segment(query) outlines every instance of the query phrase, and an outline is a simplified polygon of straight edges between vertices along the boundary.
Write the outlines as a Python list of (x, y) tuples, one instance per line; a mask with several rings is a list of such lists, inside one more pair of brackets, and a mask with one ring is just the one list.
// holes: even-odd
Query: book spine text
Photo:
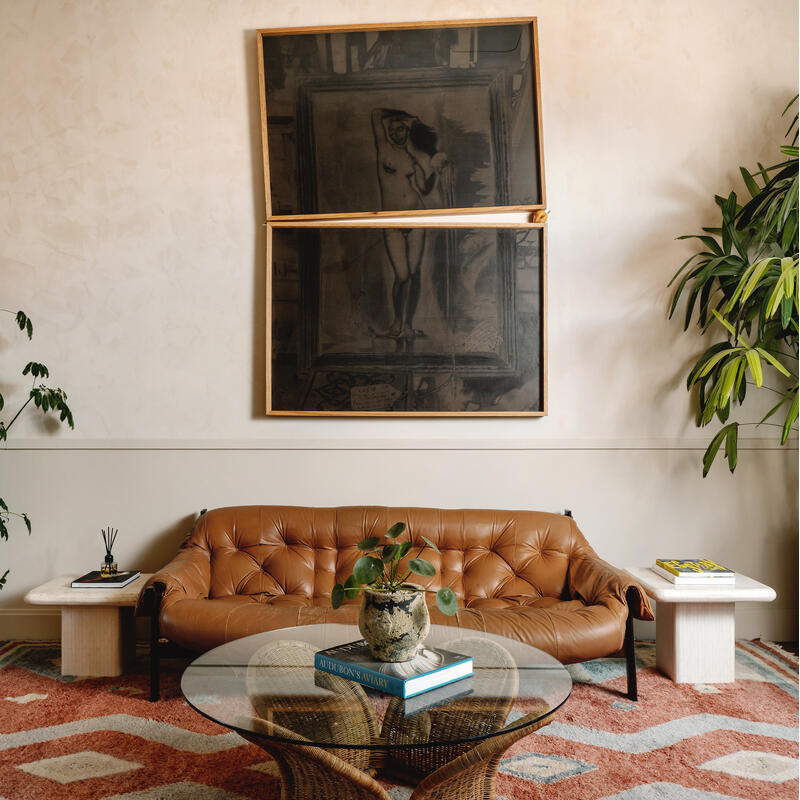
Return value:
[(314, 660), (314, 665), (316, 669), (352, 680), (364, 685), (402, 698), (405, 696), (404, 689), (404, 683), (401, 679), (367, 670), (353, 664), (343, 662), (317, 653)]

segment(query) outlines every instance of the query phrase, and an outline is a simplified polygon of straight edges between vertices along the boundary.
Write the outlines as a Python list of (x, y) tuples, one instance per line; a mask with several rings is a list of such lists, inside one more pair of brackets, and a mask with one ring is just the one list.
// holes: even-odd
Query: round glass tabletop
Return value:
[(569, 697), (572, 684), (569, 673), (556, 659), (529, 645), (497, 635), (444, 626), (432, 626), (424, 647), (441, 648), (473, 657), (473, 676), (404, 700), (314, 668), (314, 652), (362, 638), (353, 625), (321, 624), (274, 630), (235, 640), (209, 651), (192, 662), (182, 675), (181, 686), (185, 698), (197, 712), (250, 738), (265, 738), (327, 748), (401, 749), (460, 744), (478, 741), (534, 725), (557, 710)]

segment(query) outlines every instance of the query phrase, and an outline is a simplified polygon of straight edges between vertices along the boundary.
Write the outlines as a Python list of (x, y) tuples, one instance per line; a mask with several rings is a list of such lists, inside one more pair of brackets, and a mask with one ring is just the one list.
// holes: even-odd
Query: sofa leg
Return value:
[(163, 589), (158, 584), (153, 587), (155, 595), (154, 603), (154, 607), (151, 612), (150, 623), (150, 702), (157, 702), (160, 698), (160, 631), (159, 620), (161, 596)]
[[(638, 697), (634, 633), (634, 618), (631, 609), (631, 602), (634, 598), (628, 596), (628, 615), (626, 620), (626, 624), (624, 646), (626, 660), (627, 682), (628, 691), (627, 695), (630, 700), (637, 701)], [(632, 590), (635, 596), (635, 590)]]

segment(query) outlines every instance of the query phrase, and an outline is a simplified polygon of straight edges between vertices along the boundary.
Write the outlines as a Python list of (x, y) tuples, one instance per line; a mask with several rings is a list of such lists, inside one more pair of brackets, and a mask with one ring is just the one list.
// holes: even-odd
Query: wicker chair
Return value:
[[(383, 737), (389, 747), (387, 769), (394, 775), (405, 777), (411, 774), (418, 779), (432, 773), (474, 747), (474, 741), (460, 744), (428, 746), (427, 741), (460, 741), (478, 738), (502, 729), (517, 695), (519, 679), (514, 659), (502, 645), (486, 638), (468, 637), (441, 646), (473, 657), (473, 681), (474, 696), (453, 701), (444, 706), (409, 717), (404, 717), (403, 701), (398, 698), (391, 698), (382, 727)], [(419, 748), (391, 748), (392, 744), (420, 744)]]
[[(294, 641), (273, 641), (257, 650), (249, 660), (246, 678), (248, 696), (259, 719), (259, 730), (263, 729), (262, 722), (290, 732), (292, 739), (336, 742), (345, 745), (357, 745), (379, 741), (377, 723), (371, 706), (361, 686), (342, 677), (314, 671), (314, 648), (307, 643)], [(364, 748), (317, 748), (371, 776), (375, 776), (383, 764), (383, 751)], [(304, 691), (316, 681), (318, 686), (330, 693), (322, 697), (316, 695), (304, 698)]]
[(251, 718), (250, 727), (256, 732), (252, 735), (241, 734), (270, 754), (276, 760), (282, 779), (281, 800), (393, 800), (373, 777), (339, 757), (334, 751), (305, 744), (308, 740), (279, 725), (257, 718)]

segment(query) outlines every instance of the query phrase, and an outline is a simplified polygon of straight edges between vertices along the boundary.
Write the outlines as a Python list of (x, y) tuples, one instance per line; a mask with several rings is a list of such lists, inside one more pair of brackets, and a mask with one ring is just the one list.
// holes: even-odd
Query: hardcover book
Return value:
[(700, 574), (689, 576), (678, 576), (656, 565), (650, 568), (653, 572), (676, 586), (722, 586), (735, 584), (735, 574), (726, 575), (708, 575)]
[(317, 669), (355, 681), (363, 685), (406, 699), (470, 676), (473, 670), (473, 661), (471, 657), (440, 649), (422, 648), (414, 659), (406, 662), (384, 662), (374, 659), (365, 640), (360, 640), (326, 649), (315, 654), (314, 664)]
[(703, 577), (720, 578), (727, 577), (731, 578), (735, 575), (733, 571), (709, 559), (656, 559), (657, 566), (678, 577), (698, 578)]
[(98, 571), (92, 571), (72, 581), (71, 588), (121, 588), (127, 585), (142, 574), (138, 571), (125, 571), (110, 575), (103, 575)]

